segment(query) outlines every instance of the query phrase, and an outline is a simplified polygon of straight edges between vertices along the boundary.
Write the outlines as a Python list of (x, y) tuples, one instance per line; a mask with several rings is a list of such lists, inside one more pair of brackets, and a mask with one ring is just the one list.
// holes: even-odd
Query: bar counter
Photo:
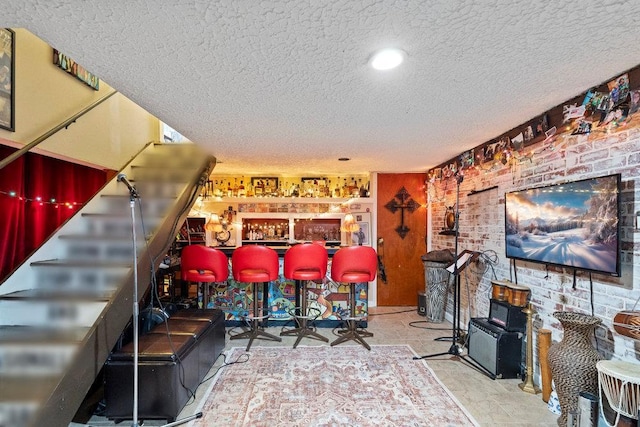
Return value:
[[(329, 262), (326, 276), (321, 283), (310, 282), (307, 286), (307, 301), (308, 313), (313, 316), (317, 314), (317, 326), (334, 327), (342, 316), (349, 316), (348, 298), (349, 294), (349, 286), (331, 281), (331, 259), (340, 246), (326, 246), (329, 257)], [(254, 296), (252, 292), (251, 284), (236, 282), (231, 275), (231, 256), (236, 247), (216, 247), (229, 257), (229, 277), (227, 282), (211, 285), (209, 296), (208, 308), (219, 308), (223, 310), (228, 325), (233, 325), (240, 321), (252, 306)], [(291, 245), (285, 244), (272, 245), (266, 244), (277, 252), (279, 256), (279, 275), (278, 279), (269, 283), (268, 302), (270, 309), (270, 321), (290, 321), (296, 305), (295, 296), (295, 281), (283, 278), (283, 266), (284, 254)], [(367, 312), (368, 302), (368, 283), (358, 283), (356, 287), (356, 312), (361, 314)], [(265, 244), (265, 241), (256, 241), (246, 242), (242, 244)], [(259, 292), (257, 296), (261, 304), (262, 296)]]

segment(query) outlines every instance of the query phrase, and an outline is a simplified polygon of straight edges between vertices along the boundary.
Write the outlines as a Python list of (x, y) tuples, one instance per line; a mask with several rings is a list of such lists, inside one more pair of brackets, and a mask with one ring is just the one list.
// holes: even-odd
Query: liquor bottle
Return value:
[(367, 194), (367, 190), (362, 182), (362, 179), (359, 179), (359, 196), (362, 197), (368, 197)]
[(233, 189), (230, 181), (228, 181), (227, 190), (227, 197), (232, 197), (233, 195)]
[(237, 178), (234, 178), (234, 184), (232, 189), (233, 197), (238, 197), (238, 192), (239, 190), (237, 182)]
[(340, 184), (340, 177), (338, 177), (335, 188), (334, 189), (334, 197), (339, 198), (341, 197)]
[(241, 181), (240, 179), (240, 184), (238, 188), (238, 197), (246, 197), (246, 192), (244, 184), (244, 177), (242, 177)]
[(341, 196), (344, 198), (348, 198), (350, 194), (349, 191), (349, 189), (347, 183), (347, 178), (344, 178), (343, 180), (343, 184), (341, 190)]

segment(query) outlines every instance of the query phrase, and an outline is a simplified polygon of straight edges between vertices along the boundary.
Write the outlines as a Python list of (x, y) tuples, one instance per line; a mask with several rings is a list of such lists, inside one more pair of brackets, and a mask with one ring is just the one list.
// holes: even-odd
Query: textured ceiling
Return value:
[[(467, 1), (445, 0), (322, 0), (210, 1), (0, 0), (2, 27), (24, 27), (74, 59), (116, 89), (196, 143), (203, 144), (222, 162), (216, 169), (223, 173), (326, 174), (345, 172), (419, 172), (447, 160), (640, 63), (640, 2), (636, 0), (483, 0)], [(401, 47), (409, 56), (401, 69), (378, 73), (366, 65), (373, 50), (388, 46)], [(337, 157), (350, 157), (351, 162), (338, 162)]]

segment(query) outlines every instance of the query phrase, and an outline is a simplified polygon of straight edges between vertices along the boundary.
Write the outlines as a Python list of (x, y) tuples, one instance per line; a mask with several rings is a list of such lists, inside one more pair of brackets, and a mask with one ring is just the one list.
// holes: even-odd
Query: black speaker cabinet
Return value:
[(512, 332), (526, 332), (526, 314), (522, 311), (524, 307), (520, 307), (509, 304), (508, 302), (491, 299), (490, 302), (490, 308), (488, 321), (493, 324), (501, 327), (507, 331)]
[(506, 378), (518, 378), (521, 368), (523, 337), (522, 333), (516, 332), (509, 332), (491, 323), (485, 318), (472, 318), (469, 325), (468, 350), (468, 355), (475, 361), (499, 379)]
[(424, 292), (418, 292), (418, 307), (417, 314), (421, 316), (426, 316), (426, 293)]

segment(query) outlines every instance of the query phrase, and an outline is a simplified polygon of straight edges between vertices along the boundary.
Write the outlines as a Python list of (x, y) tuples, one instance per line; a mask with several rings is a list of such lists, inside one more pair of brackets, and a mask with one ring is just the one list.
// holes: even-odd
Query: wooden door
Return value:
[[(377, 285), (377, 305), (382, 306), (417, 306), (417, 294), (425, 289), (424, 271), (421, 256), (426, 253), (426, 203), (425, 184), (426, 174), (408, 174), (379, 174), (377, 186), (377, 221), (378, 253), (382, 258), (386, 273), (387, 279), (386, 283), (378, 276)], [(406, 231), (403, 238), (397, 230), (402, 226), (402, 220)], [(405, 196), (400, 196), (402, 188), (406, 189)], [(411, 206), (417, 204), (413, 211)], [(380, 246), (380, 238), (383, 242)]]

